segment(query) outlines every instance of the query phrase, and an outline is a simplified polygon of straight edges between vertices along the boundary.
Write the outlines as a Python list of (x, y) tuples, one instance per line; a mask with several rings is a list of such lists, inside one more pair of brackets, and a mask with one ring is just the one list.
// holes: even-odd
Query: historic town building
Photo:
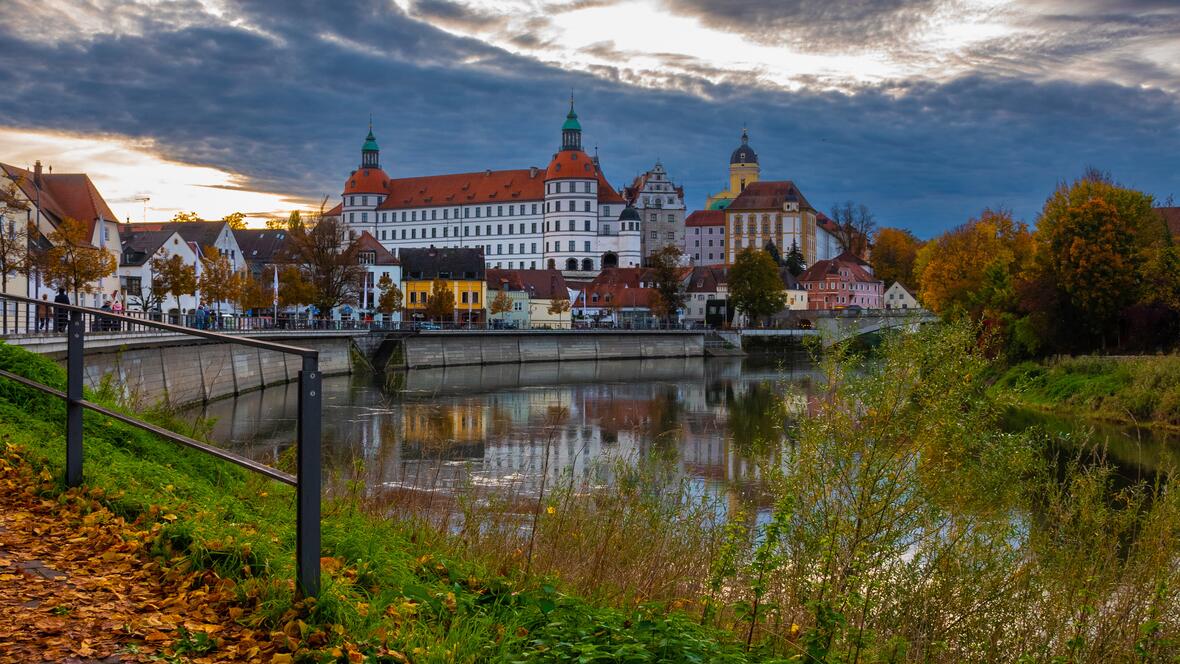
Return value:
[(483, 249), (485, 268), (520, 269), (557, 269), (574, 273), (593, 273), (607, 266), (638, 266), (641, 261), (640, 221), (637, 213), (607, 181), (596, 157), (592, 159), (582, 148), (582, 129), (572, 102), (562, 128), (560, 146), (547, 167), (391, 179), (381, 167), (379, 148), (371, 129), (362, 148), (361, 164), (345, 181), (342, 204), (331, 214), (338, 214), (355, 236), (366, 230), (395, 254), (408, 247), (463, 247)]
[(685, 254), (694, 265), (724, 265), (726, 261), (726, 244), (725, 239), (726, 227), (725, 212), (721, 210), (697, 210), (688, 216), (685, 222)]
[(803, 255), (806, 264), (817, 261), (816, 212), (792, 181), (762, 181), (746, 185), (743, 191), (724, 209), (728, 239), (725, 263), (732, 264), (738, 253), (747, 248), (763, 249), (772, 242), (784, 256), (795, 243)]
[(809, 310), (835, 310), (851, 308), (882, 309), (883, 283), (876, 278), (863, 260), (849, 252), (845, 252), (833, 259), (818, 261), (799, 276), (798, 281), (807, 292), (807, 302)]
[(662, 163), (657, 160), (653, 168), (636, 178), (630, 186), (625, 187), (624, 196), (636, 210), (642, 220), (641, 247), (642, 256), (645, 261), (652, 254), (668, 246), (673, 246), (685, 252), (685, 218), (686, 210), (683, 188), (670, 181)]
[(749, 139), (748, 132), (743, 128), (741, 143), (731, 154), (729, 169), (729, 179), (728, 188), (720, 192), (708, 196), (706, 202), (706, 209), (724, 209), (745, 190), (747, 186), (759, 181), (760, 171), (757, 154), (749, 145)]

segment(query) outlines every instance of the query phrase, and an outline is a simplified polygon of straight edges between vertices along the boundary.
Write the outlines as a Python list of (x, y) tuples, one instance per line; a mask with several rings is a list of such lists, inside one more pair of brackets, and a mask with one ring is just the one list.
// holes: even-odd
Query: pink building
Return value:
[(798, 280), (808, 294), (808, 309), (813, 310), (829, 310), (856, 307), (864, 309), (881, 309), (883, 305), (883, 283), (874, 277), (870, 265), (846, 251), (833, 259), (819, 261), (812, 265), (799, 276)]

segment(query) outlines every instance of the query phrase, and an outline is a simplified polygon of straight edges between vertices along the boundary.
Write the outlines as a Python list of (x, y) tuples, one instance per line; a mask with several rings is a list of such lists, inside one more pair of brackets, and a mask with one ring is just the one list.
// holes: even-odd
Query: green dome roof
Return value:
[(576, 114), (571, 104), (571, 107), (566, 120), (562, 127), (562, 130), (576, 130), (580, 131), (581, 127)]
[(372, 130), (370, 129), (363, 146), (362, 150), (367, 151), (375, 151), (380, 150), (374, 136)]

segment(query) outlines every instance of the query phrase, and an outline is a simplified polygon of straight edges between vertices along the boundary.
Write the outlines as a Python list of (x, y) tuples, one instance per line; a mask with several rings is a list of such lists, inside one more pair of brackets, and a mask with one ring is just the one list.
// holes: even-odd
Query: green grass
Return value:
[[(85, 416), (85, 484), (101, 489), (111, 510), (133, 519), (144, 514), (165, 524), (152, 552), (176, 565), (212, 570), (238, 582), (239, 593), (257, 603), (250, 620), (277, 627), (297, 609), (314, 631), (323, 630), (331, 643), (345, 638), (371, 654), (382, 646), (408, 654), (414, 661), (763, 662), (725, 633), (700, 627), (683, 614), (654, 605), (623, 609), (597, 605), (561, 591), (553, 581), (503, 576), (477, 560), (454, 553), (461, 548), (434, 528), (412, 520), (380, 519), (363, 512), (354, 500), (324, 501), (323, 555), (340, 561), (326, 574), (320, 600), (301, 609), (294, 591), (294, 494), (290, 488), (88, 411)], [(0, 378), (0, 447), (18, 446), (27, 460), (60, 476), (64, 465), (64, 404), (58, 399)], [(65, 372), (52, 361), (0, 343), (0, 368), (64, 389)], [(153, 413), (150, 417), (179, 429), (165, 414)], [(185, 643), (190, 650), (208, 650), (210, 643)], [(101, 392), (87, 397), (117, 407)]]
[(1028, 405), (1120, 421), (1169, 426), (1180, 426), (1180, 355), (1124, 358), (1080, 357), (1042, 363), (1025, 362), (1012, 366), (999, 376), (994, 388)]

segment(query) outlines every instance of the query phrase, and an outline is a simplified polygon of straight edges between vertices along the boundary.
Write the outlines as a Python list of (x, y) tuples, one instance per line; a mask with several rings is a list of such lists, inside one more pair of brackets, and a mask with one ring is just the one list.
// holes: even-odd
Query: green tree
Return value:
[[(780, 266), (784, 265), (784, 260), (777, 247), (773, 241), (768, 241), (764, 248), (764, 249), (771, 257), (774, 262)], [(793, 241), (793, 247), (794, 245), (794, 239)]]
[(784, 261), (785, 266), (792, 276), (797, 277), (806, 270), (806, 264), (802, 253), (798, 246), (797, 241), (792, 240), (792, 244)]
[(180, 255), (173, 255), (169, 257), (158, 256), (150, 260), (150, 268), (152, 276), (152, 291), (162, 299), (168, 295), (172, 295), (175, 299), (178, 314), (182, 313), (180, 299), (184, 295), (194, 295), (198, 285), (195, 266), (186, 263)]
[(679, 248), (669, 245), (653, 253), (650, 258), (654, 287), (659, 299), (658, 310), (662, 318), (671, 323), (676, 316), (679, 310), (683, 309), (685, 301), (685, 294), (680, 263), (682, 253)]
[(738, 254), (729, 272), (729, 296), (736, 310), (744, 314), (752, 321), (773, 315), (783, 309), (787, 301), (783, 283), (779, 273), (779, 267), (766, 252), (748, 248)]

